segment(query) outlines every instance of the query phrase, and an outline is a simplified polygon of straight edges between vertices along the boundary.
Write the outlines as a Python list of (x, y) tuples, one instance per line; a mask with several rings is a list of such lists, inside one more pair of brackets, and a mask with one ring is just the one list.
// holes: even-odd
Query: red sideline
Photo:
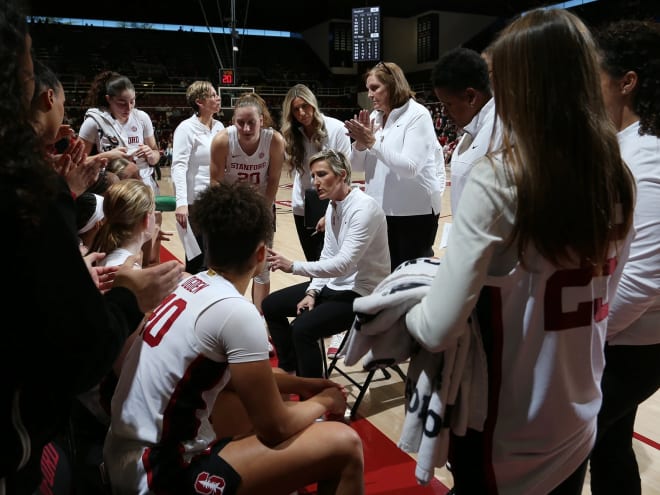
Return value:
[(660, 443), (654, 441), (638, 433), (634, 432), (633, 434), (633, 438), (634, 438), (656, 449), (656, 450), (660, 450)]

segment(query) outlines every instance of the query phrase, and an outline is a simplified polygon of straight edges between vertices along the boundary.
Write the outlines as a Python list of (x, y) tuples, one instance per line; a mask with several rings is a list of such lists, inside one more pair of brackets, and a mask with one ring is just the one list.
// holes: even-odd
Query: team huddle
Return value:
[[(171, 166), (177, 228), (186, 235), (185, 263), (160, 261), (160, 242), (170, 240), (156, 206), (160, 191), (154, 168), (161, 158), (149, 114), (136, 108), (136, 90), (127, 76), (107, 70), (97, 75), (90, 89), (84, 121), (77, 132), (64, 124), (65, 88), (51, 69), (32, 57), (32, 42), (24, 15), (11, 0), (0, 15), (2, 81), (0, 195), (10, 234), (3, 248), (14, 287), (4, 307), (24, 319), (21, 330), (7, 336), (11, 354), (31, 349), (31, 359), (3, 360), (0, 493), (290, 494), (315, 484), (318, 494), (358, 495), (366, 493), (363, 439), (344, 417), (349, 390), (324, 374), (322, 339), (336, 337), (363, 345), (351, 360), (381, 349), (370, 328), (409, 344), (410, 370), (405, 391), (425, 395), (429, 403), (415, 413), (427, 427), (435, 407), (444, 414), (426, 447), (418, 447), (418, 483), (429, 483), (435, 467), (449, 467), (455, 494), (581, 494), (589, 470), (592, 494), (641, 493), (640, 474), (631, 444), (637, 407), (660, 388), (659, 214), (660, 116), (660, 27), (645, 21), (618, 21), (593, 30), (566, 9), (536, 9), (511, 21), (482, 53), (462, 47), (446, 51), (430, 71), (434, 94), (462, 135), (447, 164), (429, 110), (418, 101), (400, 65), (391, 61), (375, 63), (363, 76), (370, 107), (343, 121), (323, 113), (314, 92), (302, 83), (290, 87), (282, 103), (280, 122), (274, 122), (265, 100), (255, 92), (237, 97), (230, 125), (217, 120), (221, 102), (211, 81), (198, 80), (188, 86), (185, 99), (192, 112), (174, 130)], [(282, 173), (293, 177), (292, 212), (304, 260), (289, 260), (277, 246), (275, 198)], [(450, 169), (452, 227), (442, 259), (433, 259), (446, 171)], [(270, 273), (277, 270), (303, 277), (304, 282), (270, 292)], [(423, 258), (425, 281), (406, 278)], [(352, 182), (353, 171), (365, 172), (364, 191)], [(311, 218), (311, 198), (321, 210)], [(404, 437), (413, 431), (406, 417)]]

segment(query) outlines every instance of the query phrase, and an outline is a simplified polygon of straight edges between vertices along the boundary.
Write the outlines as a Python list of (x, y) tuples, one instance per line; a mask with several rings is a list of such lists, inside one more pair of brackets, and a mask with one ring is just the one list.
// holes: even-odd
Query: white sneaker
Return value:
[[(327, 349), (327, 357), (332, 359), (336, 357), (343, 339), (347, 331), (345, 331), (338, 334), (333, 335), (329, 346)], [(341, 353), (340, 358), (344, 353), (343, 348)]]

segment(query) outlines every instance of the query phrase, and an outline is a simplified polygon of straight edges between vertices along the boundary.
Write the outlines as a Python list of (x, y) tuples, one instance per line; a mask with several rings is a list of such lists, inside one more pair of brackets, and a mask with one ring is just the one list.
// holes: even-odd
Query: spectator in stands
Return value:
[[(175, 261), (138, 273), (126, 264), (116, 268), (88, 268), (79, 251), (75, 227), (75, 211), (73, 199), (64, 182), (43, 157), (40, 141), (31, 123), (30, 102), (35, 90), (31, 52), (32, 46), (25, 19), (16, 2), (7, 0), (0, 11), (0, 95), (0, 147), (3, 151), (0, 160), (0, 210), (4, 215), (3, 232), (11, 242), (0, 243), (0, 256), (6, 261), (5, 273), (13, 288), (4, 295), (2, 309), (7, 321), (20, 321), (21, 331), (4, 331), (0, 365), (1, 384), (0, 389), (0, 489), (6, 493), (35, 493), (42, 481), (39, 465), (43, 449), (66, 425), (74, 397), (94, 384), (108, 371), (127, 337), (147, 311), (151, 311), (176, 284), (183, 268)], [(37, 260), (53, 260), (46, 269)], [(97, 253), (90, 255), (95, 259), (103, 256)]]
[(312, 225), (305, 225), (305, 195), (307, 190), (315, 191), (309, 168), (309, 158), (314, 154), (324, 149), (333, 149), (348, 156), (350, 152), (350, 140), (347, 135), (342, 122), (332, 117), (325, 115), (320, 111), (317, 99), (313, 92), (304, 84), (297, 84), (289, 89), (282, 104), (282, 116), (281, 131), (286, 143), (286, 164), (293, 175), (293, 187), (291, 195), (291, 202), (297, 234), (306, 259), (310, 261), (318, 261), (323, 245), (323, 236), (316, 233), (325, 230), (324, 220), (325, 207), (319, 219)]
[[(310, 157), (309, 165), (313, 181), (320, 198), (331, 200), (325, 215), (326, 226), (323, 250), (319, 261), (292, 261), (271, 249), (268, 259), (271, 269), (311, 277), (311, 281), (298, 284), (276, 291), (265, 299), (263, 305), (264, 315), (277, 352), (279, 366), (286, 371), (306, 377), (322, 377), (322, 357), (318, 342), (320, 338), (335, 335), (349, 328), (354, 320), (353, 301), (356, 297), (367, 295), (388, 275), (390, 268), (386, 220), (380, 205), (358, 187), (351, 187), (351, 167), (346, 155), (327, 148)], [(289, 323), (290, 316), (296, 318)]]
[(485, 61), (487, 63), (489, 79), (492, 87), (492, 59), (491, 48), (492, 47), (488, 46), (481, 52), (481, 56)]
[[(286, 494), (315, 482), (320, 493), (364, 495), (362, 447), (358, 433), (340, 421), (317, 421), (321, 416), (342, 417), (346, 406), (345, 389), (330, 380), (306, 379), (272, 372), (258, 310), (242, 296), (254, 275), (262, 270), (273, 234), (272, 210), (260, 193), (246, 183), (220, 183), (207, 188), (196, 198), (192, 214), (207, 243), (207, 259), (209, 270), (187, 278), (156, 311), (127, 355), (112, 404), (112, 422), (103, 452), (114, 494), (166, 492), (181, 494), (205, 493)], [(224, 437), (215, 437), (214, 427), (223, 428), (222, 415), (214, 415), (214, 426), (209, 420), (212, 407), (235, 423), (235, 416), (247, 414), (253, 428), (251, 433), (228, 431)], [(305, 400), (284, 404), (282, 394), (297, 393)], [(225, 394), (238, 395), (240, 409), (234, 407)]]
[[(167, 144), (166, 144), (164, 153), (166, 160), (165, 166), (169, 166), (168, 167), (172, 166), (173, 156), (173, 138), (167, 140)], [(224, 128), (224, 123), (223, 126)]]
[(159, 159), (153, 167), (153, 177), (156, 181), (157, 183), (162, 180), (162, 175), (161, 164), (165, 158), (161, 155)]
[(578, 495), (582, 493), (588, 458), (596, 436), (596, 420), (601, 401), (600, 381), (604, 364), (603, 350), (607, 329), (607, 298), (614, 294), (633, 234), (634, 180), (618, 152), (616, 137), (604, 107), (600, 90), (596, 46), (587, 28), (574, 14), (562, 9), (535, 9), (514, 20), (492, 45), (493, 83), (497, 113), (502, 125), (502, 151), (488, 154), (474, 165), (465, 186), (446, 252), (427, 295), (407, 312), (405, 323), (413, 338), (432, 353), (455, 348), (458, 338), (471, 338), (472, 358), (484, 365), (466, 369), (473, 374), (468, 425), (452, 432), (449, 456), (456, 494), (512, 493)]
[(192, 83), (186, 90), (186, 101), (193, 111), (193, 115), (181, 122), (174, 131), (172, 151), (171, 173), (176, 199), (175, 219), (183, 230), (191, 228), (201, 252), (198, 256), (191, 257), (186, 253), (186, 272), (195, 274), (207, 267), (204, 261), (204, 243), (198, 228), (189, 222), (192, 205), (197, 195), (210, 184), (210, 147), (213, 137), (224, 128), (223, 124), (214, 117), (220, 109), (220, 99), (213, 85), (208, 81), (199, 80)]
[(488, 150), (495, 121), (495, 107), (491, 92), (487, 63), (477, 51), (460, 47), (449, 51), (442, 55), (432, 70), (431, 81), (437, 98), (444, 108), (447, 114), (457, 126), (463, 130), (463, 134), (451, 155), (450, 167), (451, 173), (451, 205), (452, 215), (456, 214), (460, 196), (472, 166), (479, 158), (485, 155)]
[[(235, 105), (232, 125), (216, 134), (211, 143), (211, 182), (248, 182), (260, 192), (273, 210), (273, 220), (275, 223), (275, 201), (285, 155), (285, 140), (278, 131), (272, 128), (273, 123), (267, 107), (263, 99), (255, 93), (245, 93), (238, 98)], [(255, 277), (252, 287), (252, 299), (259, 312), (262, 313), (262, 301), (270, 292), (270, 276), (268, 268), (264, 267), (263, 271)]]
[(660, 33), (657, 23), (639, 21), (617, 21), (598, 31), (601, 68), (601, 83), (608, 112), (617, 130), (621, 155), (635, 176), (637, 191), (634, 218), (635, 235), (616, 295), (609, 305), (608, 336), (605, 352), (605, 367), (602, 382), (603, 401), (599, 415), (596, 443), (591, 455), (591, 490), (594, 495), (617, 493), (641, 495), (640, 473), (633, 448), (633, 430), (638, 406), (659, 389), (660, 384), (660, 207)]
[(392, 270), (404, 261), (423, 256), (432, 256), (445, 181), (444, 157), (436, 136), (432, 118), (427, 108), (417, 102), (401, 68), (393, 62), (380, 62), (366, 72), (366, 85), (369, 97), (373, 104), (373, 111), (361, 110), (357, 116), (344, 122), (350, 137), (354, 139), (351, 156), (352, 168), (365, 172), (366, 192), (376, 200), (386, 214)]
[(85, 143), (85, 152), (89, 155), (99, 155), (107, 159), (122, 158), (133, 160), (138, 166), (142, 180), (152, 188), (155, 194), (159, 195), (159, 188), (154, 176), (154, 168), (160, 159), (160, 155), (155, 138), (153, 124), (148, 114), (135, 107), (135, 89), (132, 83), (127, 77), (115, 72), (105, 71), (98, 74), (92, 83), (87, 98), (88, 109), (85, 114), (85, 118), (80, 128), (79, 135)]

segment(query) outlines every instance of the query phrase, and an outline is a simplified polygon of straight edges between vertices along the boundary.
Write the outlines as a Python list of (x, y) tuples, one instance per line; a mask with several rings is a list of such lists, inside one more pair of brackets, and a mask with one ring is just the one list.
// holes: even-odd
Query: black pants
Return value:
[(161, 165), (161, 161), (159, 161), (152, 167), (153, 169), (153, 175), (156, 180), (161, 180), (162, 178), (162, 172), (160, 167)]
[(591, 455), (590, 466), (592, 495), (612, 494), (641, 495), (641, 484), (639, 470), (633, 447), (634, 424), (638, 406), (660, 388), (660, 344), (640, 346), (606, 346), (605, 351), (606, 364), (602, 381), (603, 401), (598, 419), (598, 429), (596, 443)]
[(297, 232), (300, 243), (307, 261), (317, 261), (320, 257), (324, 241), (324, 235), (322, 231), (312, 236), (315, 230), (306, 228), (304, 224), (304, 215), (294, 215), (294, 219)]
[[(323, 376), (322, 354), (318, 341), (321, 337), (328, 337), (348, 329), (354, 321), (353, 300), (360, 295), (352, 291), (337, 291), (324, 287), (316, 299), (315, 308), (296, 316), (296, 306), (305, 296), (305, 292), (309, 284), (305, 282), (272, 293), (263, 300), (262, 308), (278, 357), (279, 367), (287, 371), (296, 371), (298, 376), (319, 378)], [(290, 324), (288, 317), (296, 317)]]
[[(485, 471), (479, 468), (488, 462), (484, 460), (485, 444), (485, 438), (482, 432), (468, 429), (466, 435), (460, 437), (452, 434), (450, 441), (450, 452), (451, 472), (454, 479), (454, 494), (459, 495), (486, 495), (497, 492), (492, 485), (494, 478), (494, 473)], [(584, 482), (588, 461), (586, 458), (576, 470), (547, 495), (581, 495)]]
[(438, 228), (438, 221), (439, 215), (431, 214), (426, 215), (404, 216), (387, 216), (388, 240), (391, 262), (391, 271), (405, 261), (420, 257), (428, 257), (434, 255), (433, 246)]

